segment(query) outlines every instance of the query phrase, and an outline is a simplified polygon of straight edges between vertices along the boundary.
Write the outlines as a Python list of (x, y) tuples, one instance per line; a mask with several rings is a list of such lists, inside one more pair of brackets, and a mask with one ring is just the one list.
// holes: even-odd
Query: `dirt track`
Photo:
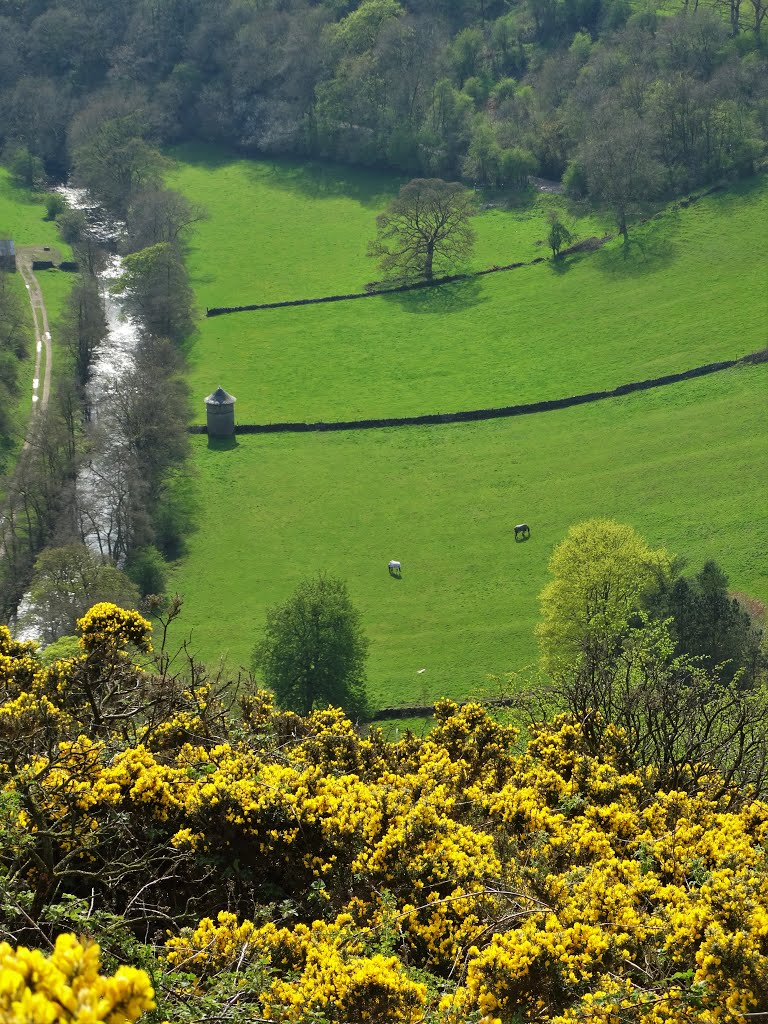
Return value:
[[(32, 418), (46, 408), (49, 398), (52, 367), (52, 351), (50, 330), (43, 295), (38, 281), (32, 269), (32, 261), (39, 251), (34, 247), (18, 247), (17, 252), (17, 266), (27, 288), (32, 312), (36, 345), (35, 362), (32, 393)], [(29, 444), (26, 440), (24, 448)]]

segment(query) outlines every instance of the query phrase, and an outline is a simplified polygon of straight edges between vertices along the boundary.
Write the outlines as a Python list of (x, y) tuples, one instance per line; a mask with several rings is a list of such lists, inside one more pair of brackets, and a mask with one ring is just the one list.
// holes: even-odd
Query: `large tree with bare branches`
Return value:
[(379, 260), (379, 265), (386, 275), (402, 279), (422, 278), (428, 281), (433, 279), (435, 265), (452, 266), (467, 258), (471, 253), (476, 238), (468, 220), (476, 211), (474, 197), (461, 184), (440, 179), (414, 179), (401, 188), (399, 194), (377, 219), (378, 235), (369, 245), (368, 254)]

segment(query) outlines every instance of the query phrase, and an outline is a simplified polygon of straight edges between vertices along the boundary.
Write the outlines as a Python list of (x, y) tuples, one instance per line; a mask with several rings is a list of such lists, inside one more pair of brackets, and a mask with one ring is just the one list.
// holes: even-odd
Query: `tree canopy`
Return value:
[(353, 607), (345, 582), (321, 573), (318, 577), (304, 579), (287, 602), (268, 609), (264, 634), (254, 651), (254, 666), (262, 672), (265, 682), (282, 706), (306, 715), (314, 708), (332, 705), (341, 707), (354, 716), (366, 711), (365, 671), (368, 643), (361, 624), (360, 613)]
[(475, 199), (462, 184), (435, 179), (414, 179), (401, 188), (399, 194), (377, 218), (378, 237), (369, 244), (369, 255), (379, 260), (379, 265), (386, 275), (404, 279), (421, 278), (432, 281), (435, 266), (452, 266), (470, 256), (475, 240), (475, 234), (468, 221), (476, 211)]
[(585, 658), (593, 660), (609, 658), (619, 649), (644, 594), (670, 573), (671, 559), (664, 549), (653, 550), (632, 527), (605, 519), (593, 519), (573, 526), (563, 541), (556, 547), (548, 566), (552, 577), (540, 595), (542, 618), (537, 630), (545, 671), (554, 676)]

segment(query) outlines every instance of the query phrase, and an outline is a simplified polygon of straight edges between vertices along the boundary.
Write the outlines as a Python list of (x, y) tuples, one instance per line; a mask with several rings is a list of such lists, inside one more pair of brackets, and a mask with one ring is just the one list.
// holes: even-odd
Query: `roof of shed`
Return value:
[(214, 405), (230, 405), (235, 403), (236, 399), (235, 397), (229, 394), (220, 387), (218, 387), (213, 393), (205, 398), (205, 404)]

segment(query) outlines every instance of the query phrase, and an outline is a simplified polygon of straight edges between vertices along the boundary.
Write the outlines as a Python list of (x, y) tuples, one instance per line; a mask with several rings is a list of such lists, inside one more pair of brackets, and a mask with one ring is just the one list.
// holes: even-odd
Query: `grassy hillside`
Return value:
[[(433, 290), (391, 297), (204, 319), (192, 349), (190, 381), (200, 421), (203, 417), (202, 397), (220, 384), (237, 395), (240, 422), (334, 419), (441, 412), (553, 398), (677, 371), (702, 363), (741, 355), (765, 345), (765, 303), (761, 309), (762, 268), (768, 261), (768, 234), (754, 232), (754, 223), (768, 220), (768, 180), (759, 179), (681, 210), (676, 208), (633, 230), (629, 247), (615, 241), (597, 254), (571, 258), (558, 270), (548, 263)], [(196, 228), (190, 261), (199, 306), (332, 293), (360, 287), (372, 274), (364, 253), (377, 209), (387, 196), (383, 180), (369, 174), (272, 164), (222, 161), (180, 165), (171, 182), (208, 207), (211, 218)], [(477, 219), (480, 264), (529, 259), (544, 251), (534, 244), (545, 232), (543, 211), (537, 206), (529, 210), (490, 211)], [(578, 226), (580, 236), (602, 230), (595, 222)]]
[(7, 170), (0, 166), (0, 238), (11, 238), (19, 245), (47, 245), (69, 251), (59, 238), (55, 222), (45, 221), (46, 211), (43, 195), (17, 186), (13, 182)]
[[(174, 163), (167, 182), (205, 209), (208, 218), (196, 226), (190, 263), (200, 307), (254, 303), (358, 291), (377, 274), (375, 262), (365, 256), (368, 242), (375, 234), (375, 218), (406, 179), (343, 166), (282, 160), (245, 160), (216, 147), (190, 144), (173, 149)], [(546, 211), (554, 206), (565, 211), (566, 204), (562, 197), (533, 193), (479, 197), (481, 213), (472, 223), (478, 237), (472, 268), (479, 269), (493, 265), (528, 260), (546, 253)], [(609, 223), (597, 217), (571, 214), (566, 215), (579, 237), (606, 232)]]
[[(653, 543), (688, 557), (692, 567), (715, 557), (728, 572), (732, 586), (768, 599), (764, 554), (768, 544), (765, 436), (768, 425), (768, 366), (734, 370), (656, 391), (558, 412), (487, 423), (322, 435), (240, 436), (232, 449), (215, 449), (202, 437), (194, 438), (199, 526), (188, 558), (178, 565), (171, 582), (186, 598), (177, 638), (191, 630), (196, 651), (212, 662), (224, 651), (235, 665), (246, 663), (266, 606), (289, 595), (301, 575), (324, 569), (346, 578), (373, 642), (369, 674), (374, 697), (379, 705), (466, 694), (488, 686), (488, 675), (520, 669), (534, 660), (538, 594), (545, 581), (548, 556), (572, 523), (600, 514), (633, 524)], [(510, 528), (524, 518), (532, 527), (531, 541), (515, 545)], [(390, 579), (385, 565), (392, 556), (403, 561), (403, 581)]]

